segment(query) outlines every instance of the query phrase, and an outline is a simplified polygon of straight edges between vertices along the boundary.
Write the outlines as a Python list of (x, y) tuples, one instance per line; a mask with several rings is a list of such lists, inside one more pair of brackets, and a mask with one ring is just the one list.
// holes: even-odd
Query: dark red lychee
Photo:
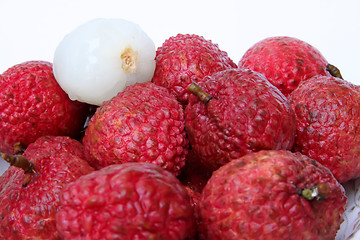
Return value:
[(187, 90), (188, 85), (193, 81), (200, 83), (204, 77), (211, 74), (225, 69), (237, 67), (235, 63), (231, 60), (226, 52), (221, 50), (218, 45), (209, 40), (206, 40), (204, 37), (193, 34), (179, 34), (168, 39), (156, 50), (156, 66), (154, 75), (152, 81), (156, 84), (166, 87), (170, 92), (176, 96), (178, 100), (185, 106), (187, 104), (189, 94)]
[(202, 239), (211, 240), (245, 239), (252, 240), (260, 239), (267, 240), (289, 239), (296, 240), (315, 240), (334, 239), (342, 221), (346, 205), (346, 198), (344, 189), (327, 168), (304, 155), (284, 150), (263, 150), (255, 153), (250, 153), (223, 166), (213, 173), (202, 193), (199, 203), (200, 220), (202, 235)]
[(91, 165), (98, 169), (111, 164), (130, 162), (148, 162), (156, 164), (172, 172), (176, 175), (180, 174), (180, 170), (185, 164), (185, 160), (188, 150), (188, 144), (184, 127), (184, 115), (182, 106), (168, 90), (151, 82), (138, 83), (128, 87), (116, 96), (99, 107), (94, 115), (90, 120), (83, 139), (84, 148), (88, 159)]
[(80, 102), (70, 100), (67, 94), (61, 88), (53, 76), (52, 63), (44, 61), (28, 61), (14, 66), (5, 71), (1, 76), (0, 81), (0, 136), (0, 151), (13, 154), (14, 145), (20, 142), (25, 147), (36, 140), (38, 137), (46, 135), (66, 135), (72, 137), (77, 137), (82, 129), (88, 109), (88, 105)]
[(68, 137), (50, 137), (44, 136), (29, 145), (23, 155), (13, 155), (3, 154), (3, 158), (10, 162), (12, 166), (7, 169), (0, 178), (0, 239), (17, 240), (21, 239), (56, 240), (60, 239), (55, 222), (55, 215), (59, 207), (59, 195), (63, 187), (76, 179), (80, 176), (94, 171), (84, 159), (83, 149), (81, 143)]
[(185, 124), (189, 140), (193, 150), (198, 156), (200, 160), (203, 164), (215, 169), (224, 164), (247, 153), (264, 149), (291, 149), (294, 141), (295, 133), (295, 118), (294, 113), (286, 97), (262, 75), (251, 70), (238, 68), (225, 70), (206, 77), (200, 87), (191, 88), (190, 91), (199, 96), (192, 95), (189, 99), (189, 103), (185, 110)]
[(299, 84), (299, 83), (317, 75), (331, 75), (327, 70), (328, 62), (317, 48), (304, 41), (293, 37), (283, 36), (277, 36), (264, 39), (256, 43), (248, 49), (242, 57), (237, 66), (250, 69), (265, 75), (268, 80), (274, 85), (279, 88), (282, 93), (286, 96), (296, 88)]
[(317, 76), (301, 84), (293, 92), (289, 97), (289, 99), (296, 115), (297, 128), (294, 149), (318, 161), (330, 169), (335, 176), (340, 182), (344, 182), (354, 178), (360, 177), (360, 93), (358, 87), (344, 80), (335, 77)]
[(173, 174), (154, 164), (141, 162), (131, 162), (133, 163), (114, 164), (103, 168), (80, 178), (67, 186), (63, 191), (61, 197), (61, 207), (56, 217), (58, 229), (64, 239), (120, 239), (124, 240), (143, 239), (155, 239), (178, 240), (190, 239), (195, 233), (194, 213), (187, 192), (181, 183)]

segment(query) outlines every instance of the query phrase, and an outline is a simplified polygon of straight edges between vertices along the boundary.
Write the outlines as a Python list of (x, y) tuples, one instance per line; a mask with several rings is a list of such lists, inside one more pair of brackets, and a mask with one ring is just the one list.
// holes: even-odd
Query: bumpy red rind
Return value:
[(360, 94), (358, 87), (344, 80), (334, 77), (320, 76), (316, 76), (301, 84), (289, 97), (289, 99), (296, 115), (296, 123), (297, 127), (294, 151), (298, 151), (318, 161), (330, 169), (337, 179), (342, 183), (354, 178), (360, 177)]
[(305, 81), (313, 76), (320, 75), (331, 76), (327, 69), (328, 62), (318, 49), (304, 41), (293, 37), (283, 36), (276, 36), (267, 38), (256, 43), (248, 49), (239, 61), (238, 66), (250, 69), (258, 72), (264, 74), (269, 81), (275, 86), (286, 96), (294, 90), (298, 86), (300, 82)]
[(206, 77), (201, 85), (202, 89), (213, 97), (208, 103), (203, 103), (195, 96), (190, 96), (188, 105), (185, 110), (185, 125), (190, 144), (193, 150), (201, 162), (211, 168), (215, 169), (231, 160), (242, 156), (250, 152), (257, 151), (264, 149), (291, 149), (294, 141), (296, 128), (295, 123), (295, 115), (286, 97), (262, 75), (251, 70), (238, 68), (225, 70)]
[[(284, 150), (264, 150), (254, 153), (250, 153), (223, 166), (215, 171), (203, 190), (199, 204), (201, 223), (200, 228), (202, 239), (211, 240), (246, 239), (253, 240), (257, 239), (270, 240), (286, 239), (299, 240), (315, 240), (334, 239), (342, 221), (346, 205), (346, 198), (344, 189), (327, 168), (304, 155)], [(309, 189), (320, 182), (328, 184), (330, 190), (325, 199), (321, 200), (307, 200), (298, 193), (303, 189)]]
[(124, 240), (143, 239), (156, 239), (179, 240), (190, 239), (195, 233), (195, 226), (194, 213), (187, 192), (180, 182), (173, 174), (154, 164), (138, 162), (110, 165), (80, 178), (66, 187), (61, 196), (61, 207), (56, 217), (58, 229), (64, 239), (76, 239), (80, 238), (97, 240), (102, 239), (120, 239)]
[(22, 146), (26, 147), (40, 136), (53, 135), (77, 137), (82, 129), (86, 116), (88, 106), (86, 104), (70, 100), (67, 94), (61, 88), (54, 77), (52, 67), (52, 63), (44, 61), (28, 61), (14, 66), (5, 71), (0, 78), (0, 151), (14, 154), (14, 146), (20, 142)]
[(23, 170), (12, 166), (0, 176), (0, 239), (17, 240), (22, 239), (59, 240), (60, 237), (56, 228), (55, 215), (59, 207), (59, 195), (63, 187), (68, 183), (73, 181), (82, 175), (92, 172), (93, 168), (89, 166), (84, 157), (81, 143), (68, 137), (50, 137), (44, 136), (28, 146), (23, 155), (33, 163), (36, 174), (32, 175), (26, 187), (22, 186), (26, 176)]
[(172, 94), (176, 96), (177, 100), (186, 106), (188, 102), (189, 93), (187, 90), (188, 85), (193, 81), (202, 82), (202, 79), (206, 76), (225, 69), (238, 67), (230, 58), (226, 52), (220, 49), (218, 45), (209, 40), (207, 40), (203, 37), (195, 34), (179, 34), (168, 39), (156, 50), (156, 66), (152, 82), (159, 85), (167, 88)]
[(147, 162), (156, 164), (178, 175), (185, 163), (185, 159), (188, 151), (188, 143), (184, 126), (184, 114), (182, 106), (168, 90), (151, 82), (137, 83), (128, 87), (116, 96), (99, 107), (94, 115), (91, 119), (86, 130), (83, 142), (87, 158), (90, 164), (98, 169), (112, 164), (130, 162)]

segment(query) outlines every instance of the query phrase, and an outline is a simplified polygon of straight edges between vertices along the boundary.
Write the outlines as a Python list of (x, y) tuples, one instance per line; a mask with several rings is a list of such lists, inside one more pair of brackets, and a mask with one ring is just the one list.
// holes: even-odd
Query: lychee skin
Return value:
[(344, 80), (335, 77), (317, 76), (299, 85), (299, 87), (290, 94), (289, 99), (296, 116), (297, 128), (294, 149), (318, 161), (330, 169), (336, 178), (342, 183), (354, 178), (360, 177), (360, 107), (360, 93), (356, 86)]
[(195, 34), (178, 34), (169, 38), (156, 50), (156, 66), (152, 82), (159, 85), (167, 88), (170, 92), (176, 96), (179, 102), (186, 106), (188, 99), (189, 93), (187, 90), (188, 85), (193, 81), (202, 82), (203, 77), (228, 68), (237, 68), (236, 64), (231, 60), (226, 52), (221, 50), (218, 45), (209, 40)]
[(330, 76), (330, 73), (326, 69), (328, 62), (320, 52), (320, 51), (308, 43), (293, 37), (281, 36), (267, 38), (256, 43), (245, 52), (238, 64), (238, 66), (250, 69), (263, 74), (274, 85), (279, 88), (282, 93), (286, 96), (296, 88), (299, 84), (299, 83), (317, 75), (325, 75)]
[[(294, 153), (284, 150), (264, 150), (248, 154), (225, 165), (215, 171), (203, 191), (199, 204), (201, 221), (200, 222), (203, 239), (210, 240), (244, 239), (253, 240), (257, 239), (272, 240), (284, 239), (301, 240), (315, 240), (334, 239), (343, 219), (342, 215), (345, 210), (346, 202), (345, 191), (328, 169), (317, 162), (299, 153)], [(307, 200), (298, 193), (303, 189), (310, 189), (320, 183), (325, 183), (331, 190), (324, 199)]]
[(203, 90), (214, 97), (207, 103), (201, 102), (197, 96), (190, 96), (188, 105), (185, 110), (185, 125), (189, 141), (193, 151), (196, 153), (202, 163), (214, 170), (228, 162), (244, 155), (250, 152), (257, 151), (264, 149), (285, 149), (290, 150), (293, 145), (296, 129), (294, 113), (286, 97), (262, 75), (251, 70), (238, 68), (225, 70), (206, 77), (202, 86)]
[(90, 120), (83, 139), (85, 153), (90, 164), (98, 169), (111, 164), (130, 162), (148, 162), (156, 164), (168, 170), (176, 175), (180, 174), (180, 170), (185, 164), (185, 160), (188, 150), (188, 143), (184, 126), (184, 117), (183, 108), (175, 98), (168, 90), (151, 82), (137, 83), (128, 87), (116, 96), (99, 107), (94, 115)]
[(56, 228), (55, 215), (59, 207), (59, 195), (63, 187), (80, 176), (94, 171), (85, 160), (81, 143), (68, 137), (58, 136), (45, 136), (38, 139), (25, 150), (24, 156), (33, 163), (36, 174), (33, 174), (29, 183), (24, 188), (23, 184), (26, 176), (22, 169), (12, 166), (7, 169), (0, 178), (0, 239), (17, 240), (22, 239), (57, 240), (61, 239)]
[(0, 81), (0, 136), (2, 136), (0, 142), (0, 151), (8, 153), (13, 153), (14, 144), (19, 142), (25, 147), (36, 140), (38, 137), (46, 135), (65, 135), (73, 137), (77, 137), (82, 129), (86, 116), (88, 106), (82, 103), (70, 100), (68, 96), (60, 87), (54, 77), (52, 67), (52, 63), (44, 61), (28, 61), (14, 66), (5, 71), (1, 76)]
[(154, 164), (141, 162), (110, 165), (81, 178), (66, 187), (63, 191), (60, 199), (61, 207), (56, 217), (58, 229), (64, 239), (120, 239), (124, 240), (143, 239), (164, 239), (171, 240), (190, 239), (195, 233), (195, 223), (193, 210), (186, 190), (173, 174)]

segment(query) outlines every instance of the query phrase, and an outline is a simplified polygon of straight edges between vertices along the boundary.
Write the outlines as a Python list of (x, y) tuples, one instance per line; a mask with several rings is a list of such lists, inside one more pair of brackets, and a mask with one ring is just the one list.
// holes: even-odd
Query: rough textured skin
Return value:
[(179, 102), (186, 106), (189, 94), (186, 87), (193, 81), (202, 82), (203, 77), (228, 68), (237, 68), (236, 64), (229, 58), (226, 52), (219, 49), (218, 45), (209, 40), (204, 39), (204, 37), (193, 34), (179, 34), (169, 38), (157, 49), (156, 56), (156, 66), (152, 82), (165, 87), (170, 90), (170, 92), (176, 96)]
[(65, 135), (75, 137), (79, 134), (82, 129), (86, 116), (87, 106), (86, 104), (70, 100), (68, 96), (60, 87), (54, 77), (51, 63), (43, 61), (29, 61), (14, 66), (10, 68), (1, 75), (0, 82), (0, 151), (10, 153), (14, 153), (13, 148), (15, 143), (20, 142), (25, 147), (36, 140), (38, 137), (46, 135)]
[(154, 164), (141, 162), (131, 162), (133, 163), (116, 164), (108, 166), (80, 178), (67, 186), (61, 194), (61, 207), (56, 217), (58, 230), (65, 239), (120, 239), (124, 240), (143, 239), (175, 240), (188, 239), (195, 234), (195, 224), (193, 211), (187, 191), (173, 174)]
[(83, 151), (81, 143), (67, 137), (62, 137), (42, 137), (33, 143), (29, 145), (24, 154), (34, 165), (37, 176), (34, 175), (26, 187), (22, 186), (25, 178), (24, 170), (12, 166), (8, 168), (0, 178), (0, 239), (14, 240), (27, 239), (48, 240), (61, 239), (56, 228), (55, 215), (59, 207), (59, 195), (64, 185), (76, 179), (80, 176), (94, 171), (84, 159)]
[(111, 100), (106, 102), (99, 108), (91, 119), (86, 130), (83, 140), (86, 155), (91, 165), (98, 169), (111, 164), (130, 162), (150, 162), (158, 165), (172, 172), (176, 175), (180, 174), (180, 170), (185, 164), (185, 160), (188, 150), (188, 144), (184, 127), (184, 115), (182, 106), (168, 90), (151, 82), (138, 83), (128, 87)]
[(264, 149), (291, 149), (294, 141), (296, 128), (295, 121), (295, 115), (286, 97), (262, 75), (253, 71), (246, 69), (229, 69), (206, 77), (202, 86), (205, 91), (215, 97), (206, 104), (202, 102), (194, 95), (189, 98), (189, 103), (185, 110), (185, 124), (191, 146), (203, 164), (215, 169), (231, 160), (242, 156), (247, 153)]
[[(334, 239), (343, 219), (342, 215), (345, 210), (346, 202), (345, 192), (342, 186), (338, 183), (329, 170), (315, 161), (303, 155), (284, 150), (264, 150), (255, 153), (251, 153), (232, 161), (215, 172), (204, 189), (199, 203), (201, 218), (201, 227), (204, 240), (221, 240), (234, 239), (255, 240), (259, 239), (268, 240), (286, 239), (291, 240), (325, 240)], [(307, 200), (299, 194), (299, 190), (312, 187), (320, 182), (327, 183), (330, 188), (330, 192), (324, 200)]]
[(297, 121), (297, 130), (294, 149), (318, 161), (331, 170), (334, 175), (340, 182), (344, 182), (354, 178), (360, 177), (360, 93), (357, 87), (348, 82), (338, 78), (321, 76), (317, 76), (301, 84), (289, 97), (292, 106), (295, 112)]
[(327, 61), (317, 49), (304, 41), (292, 37), (282, 36), (278, 36), (276, 37), (270, 37), (258, 42), (247, 50), (239, 62), (238, 66), (250, 69), (258, 72), (264, 74), (269, 81), (274, 85), (279, 88), (282, 93), (286, 96), (298, 86), (300, 82), (304, 81), (316, 75), (331, 75), (326, 71)]

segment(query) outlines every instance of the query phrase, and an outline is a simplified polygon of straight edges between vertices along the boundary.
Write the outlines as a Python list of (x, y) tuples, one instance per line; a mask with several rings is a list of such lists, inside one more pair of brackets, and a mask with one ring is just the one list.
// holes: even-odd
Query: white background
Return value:
[(209, 1), (186, 0), (167, 1), (163, 0), (125, 0), (102, 0), (98, 1), (82, 0), (1, 0), (0, 5), (0, 73), (13, 65), (28, 60), (45, 60), (52, 61), (55, 48), (65, 35), (83, 22), (100, 17), (118, 17), (133, 21), (139, 24), (155, 42), (156, 46), (160, 46), (165, 39), (178, 33), (192, 33), (201, 35), (219, 45), (222, 50), (227, 51), (230, 57), (237, 63), (246, 50), (257, 41), (270, 36), (285, 35), (296, 37), (306, 41), (320, 50), (327, 60), (340, 68), (344, 78), (360, 85), (360, 77), (358, 71), (360, 52), (360, 0), (304, 0), (300, 1), (284, 0), (221, 0)]

